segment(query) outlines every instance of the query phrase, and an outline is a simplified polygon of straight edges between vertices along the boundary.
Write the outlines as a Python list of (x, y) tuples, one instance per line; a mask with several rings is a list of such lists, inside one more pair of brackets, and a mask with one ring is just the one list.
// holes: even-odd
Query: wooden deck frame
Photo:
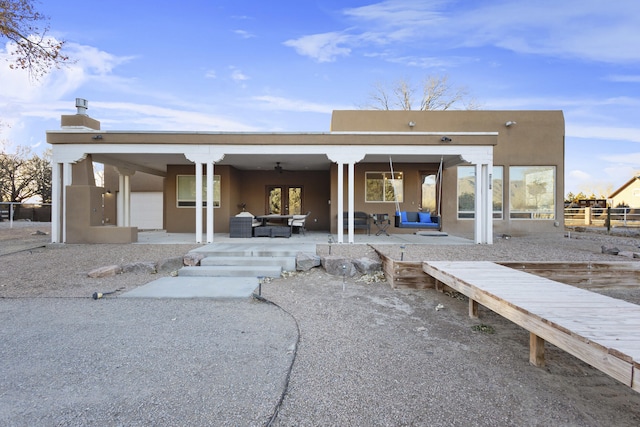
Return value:
[(467, 296), (469, 300), (469, 315), (477, 316), (477, 304), (482, 305), (522, 327), (530, 332), (530, 363), (536, 366), (544, 366), (544, 342), (549, 342), (635, 390), (640, 393), (640, 352), (640, 306), (519, 271), (490, 262), (468, 262), (424, 261), (423, 271), (440, 282)]

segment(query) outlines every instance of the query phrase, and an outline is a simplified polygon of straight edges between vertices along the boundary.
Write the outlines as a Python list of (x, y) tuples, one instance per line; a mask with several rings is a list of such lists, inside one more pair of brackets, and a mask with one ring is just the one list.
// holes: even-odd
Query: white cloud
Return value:
[(350, 54), (354, 47), (378, 47), (385, 45), (394, 45), (401, 49), (409, 43), (431, 43), (439, 50), (461, 47), (493, 46), (521, 53), (553, 56), (565, 58), (569, 57), (613, 63), (630, 63), (640, 59), (640, 51), (637, 47), (637, 41), (640, 37), (640, 2), (625, 1), (623, 6), (609, 6), (598, 0), (541, 0), (534, 2), (514, 2), (510, 0), (471, 3), (448, 0), (436, 0), (428, 2), (418, 2), (410, 0), (389, 0), (364, 6), (342, 10), (343, 15), (352, 22), (350, 27), (324, 33), (305, 35), (293, 40), (288, 40), (284, 44), (295, 49), (300, 55), (308, 56), (319, 62), (329, 62)]
[(343, 106), (328, 104), (321, 104), (307, 101), (267, 95), (262, 96), (256, 96), (251, 99), (258, 103), (256, 106), (263, 109), (281, 111), (302, 112), (325, 113), (330, 113), (334, 110), (347, 109), (353, 108), (353, 106)]
[(231, 69), (231, 79), (237, 82), (241, 82), (244, 81), (249, 80), (249, 77), (240, 70), (235, 68), (236, 67), (230, 67)]
[(195, 130), (208, 131), (257, 131), (255, 127), (215, 114), (194, 110), (193, 107), (204, 107), (202, 106), (194, 106), (190, 109), (174, 108), (139, 103), (121, 102), (95, 102), (94, 106), (100, 110), (100, 117), (95, 117), (105, 124), (114, 126), (118, 129), (122, 129), (125, 124), (130, 126), (133, 122), (138, 129), (173, 131), (191, 131)]
[(308, 56), (320, 63), (325, 62), (332, 62), (341, 56), (347, 56), (352, 52), (350, 48), (342, 46), (341, 45), (347, 44), (353, 41), (351, 36), (336, 32), (327, 33), (304, 36), (297, 39), (284, 42), (284, 45), (295, 49), (297, 53), (304, 56)]
[(606, 80), (613, 82), (630, 83), (640, 83), (640, 75), (611, 75), (606, 78)]
[(611, 141), (628, 141), (640, 143), (640, 128), (609, 126), (593, 126), (582, 123), (571, 123), (566, 126), (565, 132), (567, 137), (571, 137), (606, 140)]
[(244, 39), (249, 39), (254, 37), (256, 36), (247, 31), (243, 30), (236, 30), (232, 31), (237, 35)]
[(205, 78), (210, 79), (215, 79), (217, 78), (216, 71), (214, 70), (207, 70), (205, 74)]

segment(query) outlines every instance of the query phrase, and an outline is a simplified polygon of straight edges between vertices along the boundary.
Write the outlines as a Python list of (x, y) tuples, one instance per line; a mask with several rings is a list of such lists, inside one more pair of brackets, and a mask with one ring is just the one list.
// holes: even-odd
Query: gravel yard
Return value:
[[(321, 268), (272, 280), (263, 286), (263, 295), (294, 317), (290, 318), (275, 307), (258, 309), (261, 322), (275, 321), (286, 340), (276, 345), (277, 330), (270, 328), (256, 345), (264, 355), (293, 341), (292, 330), (299, 328), (300, 334), (288, 390), (274, 424), (284, 426), (347, 425), (374, 425), (493, 426), (497, 425), (630, 426), (640, 425), (640, 395), (552, 345), (547, 350), (547, 366), (541, 370), (528, 364), (528, 332), (481, 307), (480, 319), (469, 319), (465, 301), (431, 290), (392, 290), (386, 282), (371, 283), (327, 275)], [(219, 343), (238, 343), (240, 326), (252, 307), (242, 303), (235, 312), (229, 304), (219, 309), (230, 326), (209, 331), (208, 319), (218, 307), (214, 301), (170, 302), (131, 301), (115, 298), (91, 302), (92, 292), (135, 288), (167, 273), (127, 273), (99, 280), (86, 277), (89, 270), (106, 265), (159, 260), (180, 256), (200, 245), (50, 245), (49, 236), (32, 233), (50, 231), (39, 224), (22, 224), (10, 230), (0, 223), (0, 310), (4, 323), (1, 353), (6, 361), (21, 345), (21, 329), (33, 348), (43, 349), (42, 361), (49, 359), (29, 325), (13, 325), (11, 319), (22, 319), (23, 313), (37, 310), (61, 323), (78, 322), (94, 306), (102, 316), (110, 316), (107, 307), (133, 319), (117, 319), (121, 326), (143, 330), (142, 322), (171, 322), (158, 315), (169, 308), (172, 319), (188, 319), (193, 311), (194, 322), (175, 330), (180, 340), (158, 331), (158, 341), (148, 339), (153, 351), (142, 348), (134, 336), (121, 342), (146, 355), (144, 361), (174, 373), (157, 381), (146, 380), (142, 399), (139, 386), (123, 377), (131, 402), (118, 395), (118, 383), (98, 382), (91, 390), (102, 404), (100, 416), (85, 409), (97, 410), (96, 402), (86, 402), (71, 391), (64, 405), (47, 407), (52, 414), (35, 417), (37, 403), (25, 403), (24, 382), (31, 382), (35, 394), (55, 402), (57, 393), (40, 385), (26, 367), (21, 377), (7, 361), (1, 371), (16, 390), (6, 385), (1, 388), (0, 419), (19, 426), (35, 420), (35, 425), (178, 425), (212, 423), (219, 425), (264, 425), (277, 401), (272, 388), (284, 388), (283, 354), (293, 361), (291, 351), (274, 354), (271, 367), (262, 364), (260, 372), (269, 371), (271, 386), (250, 376), (253, 360), (246, 362), (243, 374), (230, 364), (228, 372), (216, 371), (217, 361), (228, 360), (232, 354), (251, 350), (240, 346), (206, 345), (193, 359), (197, 338)], [(494, 245), (407, 245), (405, 260), (582, 261), (630, 261), (634, 259), (602, 254), (602, 244), (630, 252), (638, 250), (640, 239), (633, 233), (613, 235), (571, 232), (571, 237), (497, 238)], [(49, 383), (73, 389), (74, 370), (55, 357), (48, 367), (60, 375), (47, 374)], [(333, 254), (376, 257), (374, 249), (368, 245), (333, 245)], [(622, 289), (606, 289), (601, 292), (636, 303), (640, 301), (637, 283)], [(400, 247), (380, 244), (376, 249), (399, 259)], [(87, 364), (108, 365), (97, 349), (83, 350), (95, 358)], [(47, 345), (69, 346), (63, 336), (44, 339)], [(237, 384), (227, 402), (219, 387)], [(199, 362), (207, 376), (192, 377)], [(198, 390), (217, 404), (205, 404), (198, 397)], [(252, 380), (262, 392), (248, 393)], [(181, 396), (171, 394), (172, 380)], [(328, 253), (328, 246), (320, 245), (319, 254)], [(273, 350), (264, 340), (273, 335)], [(243, 393), (252, 405), (241, 405)], [(165, 346), (172, 349), (169, 355), (161, 351)], [(134, 363), (128, 370), (143, 369)], [(114, 323), (98, 321), (105, 328)], [(118, 336), (117, 329), (109, 332), (113, 338)], [(217, 386), (206, 378), (216, 378)], [(231, 329), (234, 335), (224, 336)]]

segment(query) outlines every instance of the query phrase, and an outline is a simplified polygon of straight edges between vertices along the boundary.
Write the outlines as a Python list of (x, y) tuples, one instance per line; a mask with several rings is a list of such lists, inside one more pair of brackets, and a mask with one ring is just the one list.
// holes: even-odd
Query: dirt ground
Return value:
[[(346, 279), (330, 277), (321, 268), (273, 280), (264, 286), (264, 295), (288, 310), (301, 322), (302, 346), (292, 376), (290, 390), (281, 410), (278, 425), (318, 425), (339, 422), (326, 412), (309, 413), (306, 406), (310, 400), (328, 404), (345, 403), (344, 414), (356, 414), (368, 388), (383, 380), (385, 384), (372, 394), (380, 394), (402, 378), (406, 402), (393, 418), (387, 409), (378, 415), (379, 425), (491, 425), (490, 418), (463, 422), (485, 411), (503, 419), (502, 425), (603, 425), (640, 426), (640, 394), (551, 345), (547, 352), (547, 366), (541, 370), (528, 365), (528, 332), (483, 308), (480, 321), (468, 318), (465, 297), (442, 294), (432, 290), (392, 290), (386, 282), (369, 283), (357, 277)], [(150, 273), (128, 273), (111, 278), (91, 279), (85, 274), (95, 267), (137, 261), (154, 261), (183, 255), (196, 245), (50, 245), (48, 230), (37, 224), (25, 224), (12, 229), (0, 228), (0, 298), (89, 297), (94, 291), (129, 290), (158, 278)], [(402, 372), (416, 362), (409, 357), (414, 354), (440, 360), (436, 372), (430, 364), (426, 376), (439, 378), (443, 401), (438, 403), (449, 419), (424, 418), (425, 395), (410, 389), (418, 379), (413, 372)], [(342, 391), (323, 365), (311, 355), (325, 352), (329, 358), (339, 355), (355, 365), (366, 359), (374, 377), (396, 375), (396, 379), (374, 379)], [(586, 238), (563, 244), (561, 251), (580, 251), (596, 260), (602, 257), (598, 250), (602, 244), (614, 244), (627, 251), (638, 247), (637, 235), (626, 237)], [(596, 291), (639, 304), (640, 284)], [(341, 353), (350, 339), (340, 329), (356, 326), (363, 332), (350, 355)], [(495, 258), (518, 256), (516, 252), (498, 244), (494, 249), (471, 248)], [(357, 256), (376, 256), (371, 247), (355, 248)], [(455, 255), (460, 249), (451, 248), (441, 251), (443, 257)], [(385, 359), (385, 350), (397, 355), (396, 363)], [(309, 389), (326, 391), (316, 396), (307, 396)], [(344, 320), (352, 317), (355, 324), (345, 325)], [(374, 347), (380, 347), (381, 356), (375, 357)], [(415, 384), (415, 390), (424, 390), (424, 384)], [(316, 381), (324, 386), (309, 387)], [(356, 379), (365, 374), (353, 373)]]

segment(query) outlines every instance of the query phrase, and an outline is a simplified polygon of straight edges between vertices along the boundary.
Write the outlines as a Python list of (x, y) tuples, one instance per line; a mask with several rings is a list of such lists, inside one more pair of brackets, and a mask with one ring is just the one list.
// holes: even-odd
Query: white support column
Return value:
[(62, 211), (64, 203), (63, 197), (62, 178), (62, 163), (52, 163), (52, 209), (51, 214), (52, 218), (51, 235), (51, 243), (61, 243), (63, 234), (63, 224)]
[(337, 196), (338, 200), (337, 209), (338, 213), (337, 215), (338, 219), (337, 224), (337, 237), (338, 243), (343, 243), (344, 241), (343, 219), (344, 205), (344, 163), (339, 162), (337, 163), (338, 169)]
[(118, 191), (116, 201), (117, 212), (116, 225), (119, 226), (124, 226), (124, 202), (125, 184), (124, 175), (120, 174), (118, 176)]
[(475, 165), (475, 220), (474, 229), (475, 243), (480, 244), (492, 244), (493, 222), (492, 195), (492, 187), (491, 178), (492, 164), (475, 164)]
[(486, 199), (485, 207), (486, 211), (485, 218), (486, 218), (484, 230), (485, 230), (484, 243), (487, 244), (493, 244), (493, 176), (493, 163), (489, 163), (484, 166), (484, 171), (486, 194)]
[(131, 227), (131, 192), (130, 179), (130, 175), (124, 175), (124, 183), (123, 206), (123, 222), (125, 227)]
[(474, 226), (474, 240), (476, 244), (482, 243), (483, 228), (485, 211), (482, 207), (485, 195), (484, 194), (482, 182), (482, 164), (475, 164), (475, 188), (474, 219), (475, 217)]
[(117, 167), (116, 169), (119, 175), (119, 187), (117, 201), (117, 226), (131, 227), (131, 189), (130, 176), (135, 175), (135, 170), (121, 167)]
[(214, 238), (214, 193), (213, 189), (214, 185), (214, 162), (208, 161), (206, 167), (206, 181), (207, 191), (206, 195), (207, 199), (206, 221), (207, 239), (207, 243), (212, 243)]
[(203, 163), (198, 161), (195, 164), (196, 191), (195, 220), (196, 243), (202, 243), (203, 225), (202, 221), (203, 202), (202, 192), (203, 188)]
[(66, 236), (67, 212), (68, 207), (67, 204), (67, 189), (66, 187), (72, 184), (72, 163), (63, 163), (62, 188), (62, 222), (61, 220), (62, 228), (62, 242), (65, 243), (66, 242), (67, 234)]
[(354, 163), (350, 161), (348, 164), (348, 239), (349, 243), (354, 243), (354, 198), (355, 198), (354, 194), (355, 190), (354, 181)]

